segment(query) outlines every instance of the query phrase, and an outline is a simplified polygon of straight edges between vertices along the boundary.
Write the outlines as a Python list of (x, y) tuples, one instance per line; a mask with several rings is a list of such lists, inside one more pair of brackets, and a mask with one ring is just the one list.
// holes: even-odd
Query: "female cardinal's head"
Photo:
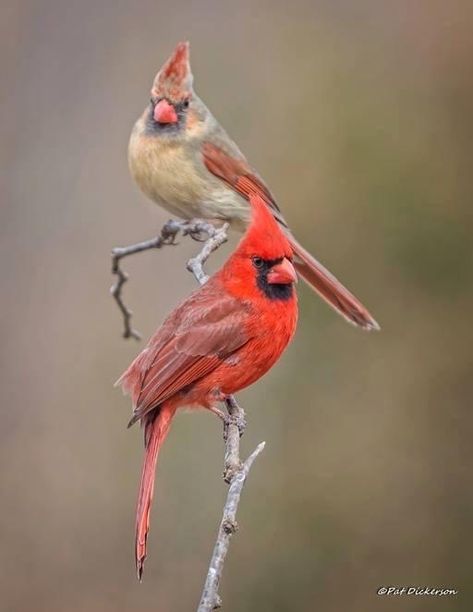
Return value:
[(275, 219), (268, 206), (259, 195), (251, 195), (250, 199), (252, 210), (252, 217), (248, 229), (234, 253), (224, 266), (223, 273), (226, 285), (236, 295), (241, 298), (251, 298), (259, 296), (277, 301), (284, 301), (295, 298), (294, 284), (298, 281), (292, 261), (293, 252), (291, 246), (282, 229)]
[(186, 128), (191, 129), (205, 119), (205, 107), (196, 96), (193, 90), (193, 77), (190, 66), (189, 57), (189, 42), (182, 42), (177, 45), (172, 55), (166, 62), (155, 77), (151, 92), (150, 106), (147, 112), (147, 128), (149, 133), (161, 136), (177, 136), (183, 133)]

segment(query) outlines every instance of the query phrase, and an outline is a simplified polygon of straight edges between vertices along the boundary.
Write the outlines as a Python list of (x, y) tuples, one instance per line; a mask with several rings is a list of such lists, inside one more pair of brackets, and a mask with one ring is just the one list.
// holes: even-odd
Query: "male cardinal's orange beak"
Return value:
[(166, 124), (178, 123), (178, 118), (174, 107), (164, 98), (156, 104), (154, 111), (154, 120), (159, 123)]
[(267, 282), (270, 284), (289, 284), (297, 282), (297, 277), (295, 269), (293, 265), (289, 259), (284, 258), (282, 262), (273, 266), (270, 270), (267, 275)]

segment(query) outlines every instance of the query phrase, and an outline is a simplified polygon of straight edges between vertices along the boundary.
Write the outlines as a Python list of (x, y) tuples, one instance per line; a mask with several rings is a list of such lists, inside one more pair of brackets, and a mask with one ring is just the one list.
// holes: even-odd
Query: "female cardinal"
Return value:
[(189, 43), (177, 44), (175, 51), (158, 73), (152, 86), (150, 103), (133, 128), (129, 145), (129, 163), (132, 175), (144, 193), (173, 214), (186, 219), (197, 217), (228, 221), (242, 231), (249, 221), (249, 196), (257, 193), (283, 228), (295, 254), (294, 265), (307, 283), (331, 306), (349, 321), (367, 330), (380, 328), (367, 310), (336, 278), (299, 244), (291, 233), (275, 200), (265, 183), (250, 166), (244, 156), (193, 90), (193, 80), (189, 60)]
[(144, 427), (145, 456), (137, 507), (135, 552), (138, 577), (141, 579), (146, 552), (146, 546), (157, 456), (177, 409), (182, 406), (201, 406), (223, 416), (216, 404), (228, 396), (252, 384), (268, 371), (279, 358), (294, 334), (297, 320), (297, 300), (294, 287), (297, 277), (292, 262), (293, 251), (290, 243), (278, 225), (266, 204), (259, 195), (249, 195), (253, 211), (251, 224), (236, 250), (221, 269), (174, 310), (117, 382), (132, 397), (133, 415), (130, 426), (139, 419)]

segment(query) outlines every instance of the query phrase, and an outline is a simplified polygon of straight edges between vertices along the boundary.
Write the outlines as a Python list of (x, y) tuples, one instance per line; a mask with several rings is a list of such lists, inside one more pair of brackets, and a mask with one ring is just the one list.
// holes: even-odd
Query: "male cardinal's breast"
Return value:
[(269, 371), (281, 356), (294, 335), (297, 323), (297, 302), (295, 294), (289, 302), (272, 304), (261, 300), (257, 300), (261, 305), (255, 309), (258, 314), (253, 315), (247, 326), (248, 333), (251, 338), (238, 352), (223, 364), (221, 372), (216, 371), (215, 376), (222, 378), (221, 391), (226, 394), (232, 394), (252, 384)]
[(220, 180), (208, 172), (203, 162), (198, 143), (194, 147), (184, 141), (184, 136), (175, 138), (161, 137), (146, 132), (142, 119), (137, 122), (131, 135), (128, 152), (129, 165), (132, 176), (146, 196), (167, 210), (172, 214), (185, 219), (198, 218), (231, 220), (239, 223), (243, 219), (245, 223), (249, 220), (249, 203), (236, 193)]

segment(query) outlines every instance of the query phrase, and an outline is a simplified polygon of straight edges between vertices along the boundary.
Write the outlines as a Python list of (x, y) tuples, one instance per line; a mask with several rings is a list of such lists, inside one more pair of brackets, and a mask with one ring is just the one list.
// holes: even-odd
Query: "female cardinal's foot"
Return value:
[(165, 245), (172, 245), (176, 244), (176, 238), (182, 228), (182, 222), (171, 219), (162, 227), (161, 232), (161, 237)]
[(189, 222), (189, 226), (184, 231), (184, 235), (188, 235), (194, 240), (198, 242), (204, 242), (209, 239), (212, 233), (215, 229), (211, 224), (202, 220), (196, 219)]

